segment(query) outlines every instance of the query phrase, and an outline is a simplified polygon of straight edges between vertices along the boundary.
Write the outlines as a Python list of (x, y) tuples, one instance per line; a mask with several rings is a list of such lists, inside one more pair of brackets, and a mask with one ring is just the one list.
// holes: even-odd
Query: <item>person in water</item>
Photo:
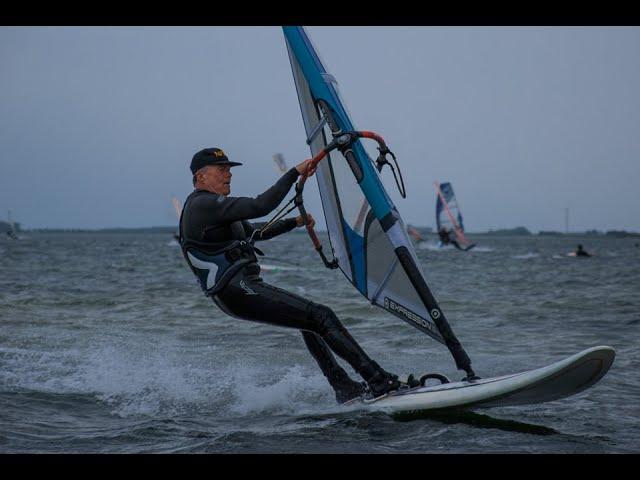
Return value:
[(443, 246), (445, 246), (449, 244), (451, 244), (460, 250), (464, 250), (463, 249), (455, 239), (451, 239), (450, 233), (451, 235), (451, 233), (447, 228), (443, 226), (438, 230), (438, 234), (441, 242)]
[(591, 257), (592, 255), (585, 251), (583, 248), (582, 244), (579, 244), (575, 253), (576, 256)]
[[(231, 168), (243, 164), (230, 161), (220, 148), (206, 148), (194, 154), (190, 167), (193, 177), (194, 190), (185, 201), (180, 220), (180, 243), (185, 259), (200, 282), (201, 287), (219, 308), (231, 317), (301, 330), (306, 346), (334, 390), (339, 404), (363, 395), (377, 397), (398, 389), (418, 385), (410, 376), (407, 383), (399, 381), (398, 376), (386, 371), (367, 355), (330, 308), (266, 283), (260, 276), (260, 269), (256, 254), (263, 254), (252, 242), (266, 240), (303, 226), (304, 222), (301, 216), (279, 220), (263, 232), (264, 224), (252, 223), (248, 220), (266, 216), (278, 206), (299, 176), (310, 168), (310, 159), (290, 169), (272, 186), (255, 198), (230, 196), (232, 175)], [(352, 380), (336, 360), (334, 353), (347, 362), (366, 382)], [(306, 219), (312, 227), (316, 222), (310, 214)], [(309, 176), (315, 174), (315, 168), (307, 172)]]
[(440, 241), (443, 245), (447, 245), (451, 242), (449, 230), (445, 227), (441, 227), (438, 231), (438, 233)]

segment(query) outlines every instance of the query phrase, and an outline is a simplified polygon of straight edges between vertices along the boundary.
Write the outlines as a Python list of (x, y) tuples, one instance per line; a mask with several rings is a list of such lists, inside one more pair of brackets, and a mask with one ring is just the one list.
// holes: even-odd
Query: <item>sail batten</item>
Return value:
[(322, 129), (326, 123), (326, 119), (327, 118), (323, 117), (322, 118), (315, 128), (314, 127), (306, 141), (306, 142), (309, 146), (315, 138), (322, 130)]

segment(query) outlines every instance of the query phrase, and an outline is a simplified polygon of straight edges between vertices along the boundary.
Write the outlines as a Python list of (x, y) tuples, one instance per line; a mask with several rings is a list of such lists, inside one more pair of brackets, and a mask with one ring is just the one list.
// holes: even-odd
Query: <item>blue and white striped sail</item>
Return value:
[(454, 235), (454, 238), (462, 248), (469, 247), (471, 242), (467, 239), (464, 233), (464, 225), (460, 207), (450, 182), (445, 182), (441, 183), (435, 182), (437, 198), (436, 205), (436, 224), (438, 232), (444, 228)]
[[(439, 230), (444, 227), (453, 230), (459, 228), (464, 233), (462, 217), (451, 183), (447, 182), (439, 184), (440, 191), (443, 196), (437, 195), (436, 210), (436, 219), (437, 229)], [(448, 215), (444, 205), (447, 204), (450, 214), (451, 212), (452, 218)], [(455, 223), (451, 221), (451, 218), (456, 219)]]
[[(376, 305), (399, 317), (449, 347), (459, 368), (465, 368), (470, 362), (435, 301), (418, 266), (418, 260), (401, 217), (382, 184), (373, 163), (358, 139), (345, 154), (335, 150), (319, 163), (316, 175), (333, 254), (341, 270), (358, 291)], [(356, 130), (340, 97), (336, 80), (325, 68), (303, 27), (283, 27), (307, 138), (313, 156), (317, 155), (334, 137), (344, 132)]]

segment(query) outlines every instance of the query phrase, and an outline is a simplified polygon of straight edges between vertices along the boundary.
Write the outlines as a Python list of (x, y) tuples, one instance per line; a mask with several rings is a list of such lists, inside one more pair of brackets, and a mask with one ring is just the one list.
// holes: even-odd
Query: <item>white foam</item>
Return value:
[(486, 252), (490, 252), (494, 251), (494, 249), (489, 247), (483, 246), (476, 246), (470, 250), (468, 251), (472, 253), (475, 252), (480, 252), (484, 253)]
[(299, 268), (298, 267), (290, 266), (274, 265), (268, 264), (264, 264), (260, 264), (261, 271), (284, 271), (299, 270)]
[(527, 252), (529, 253), (518, 255), (512, 256), (512, 258), (517, 259), (525, 259), (536, 258), (540, 256), (538, 253), (531, 252)]
[(452, 250), (455, 248), (452, 246), (442, 246), (438, 243), (433, 243), (422, 241), (424, 242), (420, 242), (417, 246), (418, 248), (423, 250), (438, 251), (443, 251)]
[(220, 358), (214, 346), (195, 356), (176, 345), (154, 336), (133, 335), (128, 337), (108, 336), (84, 347), (55, 352), (37, 352), (19, 349), (2, 349), (13, 357), (0, 377), (2, 383), (32, 390), (63, 394), (80, 394), (92, 396), (109, 407), (112, 415), (123, 417), (148, 416), (172, 416), (186, 413), (220, 411), (243, 416), (262, 412), (297, 414), (325, 412), (336, 406), (334, 393), (324, 376), (313, 364), (282, 367), (280, 362), (260, 363), (256, 360), (228, 363), (228, 359)]
[(234, 380), (234, 387), (233, 392), (235, 400), (231, 408), (233, 412), (243, 415), (266, 412), (275, 413), (307, 413), (318, 410), (318, 406), (323, 410), (336, 403), (333, 392), (326, 379), (320, 374), (312, 374), (308, 372), (301, 366), (297, 365), (290, 368), (282, 376), (271, 382), (264, 382), (262, 372), (254, 367), (237, 369), (233, 372)]
[(166, 346), (158, 345), (151, 350), (147, 344), (138, 349), (133, 345), (110, 345), (103, 346), (92, 351), (87, 359), (80, 367), (76, 385), (87, 393), (92, 392), (101, 400), (113, 407), (112, 413), (122, 416), (139, 415), (156, 415), (160, 413), (175, 413), (207, 404), (213, 398), (221, 394), (228, 385), (219, 381), (219, 375), (215, 375), (202, 366), (185, 363), (184, 358), (179, 351)]

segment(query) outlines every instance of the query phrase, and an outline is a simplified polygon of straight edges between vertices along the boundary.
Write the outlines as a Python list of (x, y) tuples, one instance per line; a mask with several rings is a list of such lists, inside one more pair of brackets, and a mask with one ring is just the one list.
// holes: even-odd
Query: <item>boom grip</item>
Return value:
[(307, 225), (306, 228), (309, 235), (316, 249), (317, 250), (323, 249), (320, 241), (315, 231), (311, 226)]

